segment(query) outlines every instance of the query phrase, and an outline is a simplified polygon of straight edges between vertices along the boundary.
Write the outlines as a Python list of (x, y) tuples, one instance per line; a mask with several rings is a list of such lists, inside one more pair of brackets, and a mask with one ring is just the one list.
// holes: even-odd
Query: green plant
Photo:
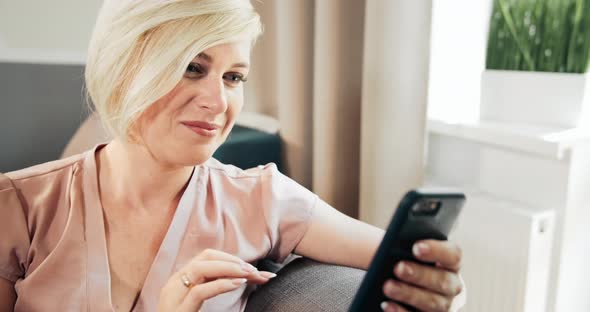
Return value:
[(590, 0), (494, 0), (493, 9), (490, 22), (486, 60), (486, 69), (492, 69), (580, 73), (586, 72), (590, 66)]

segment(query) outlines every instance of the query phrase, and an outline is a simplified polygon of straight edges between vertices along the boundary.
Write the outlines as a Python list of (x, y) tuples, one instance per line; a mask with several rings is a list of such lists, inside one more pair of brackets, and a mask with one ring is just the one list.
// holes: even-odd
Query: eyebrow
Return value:
[[(209, 63), (211, 63), (213, 62), (213, 58), (209, 55), (203, 52), (199, 53), (196, 57), (202, 59)], [(244, 68), (248, 68), (249, 66), (249, 64), (248, 63), (240, 62), (232, 65), (232, 67)]]

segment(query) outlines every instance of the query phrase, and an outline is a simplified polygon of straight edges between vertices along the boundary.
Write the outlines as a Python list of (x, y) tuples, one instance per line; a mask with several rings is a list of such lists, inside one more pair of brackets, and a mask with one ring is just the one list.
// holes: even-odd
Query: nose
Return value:
[(202, 95), (198, 101), (198, 105), (203, 109), (210, 111), (212, 113), (217, 114), (224, 113), (227, 109), (228, 106), (225, 85), (222, 78), (209, 77), (203, 80), (204, 83), (202, 93)]

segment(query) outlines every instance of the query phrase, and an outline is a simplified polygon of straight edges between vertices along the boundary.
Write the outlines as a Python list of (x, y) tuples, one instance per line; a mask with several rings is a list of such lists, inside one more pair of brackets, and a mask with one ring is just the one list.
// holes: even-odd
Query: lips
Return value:
[(221, 126), (216, 124), (207, 122), (199, 121), (185, 121), (180, 123), (182, 123), (182, 124), (197, 134), (202, 136), (209, 137), (214, 137), (217, 133), (221, 127)]
[(181, 122), (185, 125), (191, 127), (197, 127), (202, 128), (208, 130), (215, 130), (221, 128), (221, 126), (213, 123), (204, 122), (200, 121), (184, 121), (186, 122)]

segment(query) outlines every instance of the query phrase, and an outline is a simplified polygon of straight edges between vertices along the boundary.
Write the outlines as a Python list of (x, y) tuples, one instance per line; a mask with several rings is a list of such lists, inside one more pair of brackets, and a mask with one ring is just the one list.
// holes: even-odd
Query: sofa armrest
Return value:
[(299, 258), (290, 262), (278, 272), (278, 276), (259, 288), (251, 294), (245, 312), (262, 311), (289, 311), (293, 312), (304, 311), (347, 311), (366, 272), (362, 270), (340, 266), (321, 263), (305, 258)]

